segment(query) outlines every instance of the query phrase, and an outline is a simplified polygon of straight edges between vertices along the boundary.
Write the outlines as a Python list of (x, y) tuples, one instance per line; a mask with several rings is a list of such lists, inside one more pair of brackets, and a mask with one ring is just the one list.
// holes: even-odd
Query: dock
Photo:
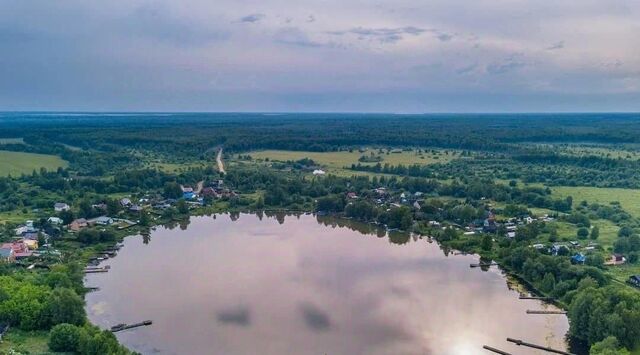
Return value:
[(105, 273), (109, 271), (110, 270), (110, 266), (106, 265), (108, 266), (100, 267), (92, 267), (90, 266), (85, 268), (84, 271), (85, 274), (94, 273)]
[(492, 262), (490, 263), (474, 263), (470, 264), (470, 268), (483, 267), (497, 266), (500, 265), (496, 262)]
[(502, 355), (512, 355), (512, 354), (495, 348), (485, 345), (484, 344), (483, 349)]
[(528, 300), (539, 300), (548, 301), (552, 301), (555, 299), (552, 297), (547, 297), (529, 296), (521, 295), (520, 294), (519, 299)]
[(124, 324), (124, 323), (116, 325), (111, 327), (110, 330), (113, 333), (126, 330), (140, 327), (144, 326), (148, 326), (152, 325), (152, 321), (151, 320), (147, 320), (145, 321), (133, 324)]
[(515, 344), (519, 346), (524, 346), (549, 352), (557, 354), (566, 355), (574, 355), (574, 354), (564, 351), (555, 349), (548, 347), (543, 346), (525, 342), (519, 339), (507, 338), (507, 341)]
[(529, 314), (567, 314), (567, 311), (561, 310), (550, 310), (552, 311), (544, 310), (527, 310), (526, 313)]

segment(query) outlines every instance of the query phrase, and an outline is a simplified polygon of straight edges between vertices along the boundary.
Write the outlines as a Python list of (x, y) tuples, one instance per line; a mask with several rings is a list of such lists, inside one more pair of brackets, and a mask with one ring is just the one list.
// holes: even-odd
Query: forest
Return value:
[[(628, 201), (594, 201), (581, 196), (581, 187), (640, 189), (640, 161), (632, 157), (640, 150), (640, 129), (636, 114), (488, 115), (416, 115), (286, 114), (275, 116), (256, 114), (180, 114), (62, 115), (5, 113), (0, 118), (0, 150), (55, 155), (69, 163), (67, 167), (35, 169), (30, 173), (0, 176), (0, 241), (7, 243), (15, 239), (15, 230), (29, 220), (38, 231), (37, 241), (59, 254), (43, 253), (25, 262), (47, 266), (29, 271), (24, 263), (0, 263), (0, 326), (9, 325), (8, 344), (24, 351), (33, 349), (84, 354), (128, 353), (109, 331), (101, 331), (87, 321), (83, 306), (82, 270), (94, 255), (108, 249), (130, 233), (143, 233), (156, 224), (188, 223), (189, 216), (224, 212), (257, 211), (309, 212), (355, 219), (387, 228), (433, 237), (445, 248), (479, 254), (483, 259), (494, 260), (541, 295), (551, 297), (569, 313), (571, 337), (596, 354), (640, 350), (640, 290), (625, 283), (627, 278), (640, 272), (640, 217), (628, 209)], [(313, 159), (281, 160), (252, 157), (267, 148), (287, 151), (332, 153), (362, 151), (361, 157), (327, 174), (314, 174), (328, 167)], [(132, 228), (88, 228), (72, 233), (69, 226), (79, 219), (90, 220), (103, 216), (136, 222)], [(198, 201), (185, 197), (186, 188), (200, 185), (208, 189)], [(214, 157), (223, 148), (226, 174), (217, 170)], [(453, 154), (445, 161), (420, 159), (426, 154)], [(617, 254), (627, 262), (622, 266), (609, 266), (608, 259)], [(575, 188), (575, 194), (560, 197), (553, 187)], [(388, 163), (401, 151), (412, 164)], [(32, 333), (33, 342), (10, 341)], [(63, 201), (69, 208), (54, 212), (53, 206)], [(584, 255), (587, 261), (575, 263), (576, 254)], [(137, 208), (122, 202), (130, 199)]]

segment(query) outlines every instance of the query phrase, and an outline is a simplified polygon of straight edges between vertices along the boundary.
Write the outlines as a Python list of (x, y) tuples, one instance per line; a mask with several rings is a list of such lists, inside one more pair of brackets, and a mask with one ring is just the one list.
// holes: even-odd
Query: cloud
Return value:
[(478, 65), (479, 64), (475, 63), (473, 64), (456, 69), (455, 72), (458, 74), (466, 74), (471, 72), (475, 70), (478, 66)]
[(239, 19), (240, 22), (247, 23), (256, 23), (262, 20), (266, 17), (266, 15), (259, 13), (255, 13), (257, 14), (251, 14), (243, 17)]
[(518, 53), (519, 54), (513, 54), (499, 61), (494, 62), (489, 64), (486, 68), (487, 72), (494, 75), (504, 74), (521, 68), (526, 66), (528, 64), (521, 60), (522, 54)]
[(351, 34), (357, 36), (358, 39), (363, 40), (373, 40), (378, 41), (381, 43), (394, 43), (403, 39), (406, 35), (417, 36), (427, 31), (426, 29), (410, 26), (394, 28), (367, 28), (361, 27), (353, 28), (349, 30), (329, 32), (330, 34), (340, 36)]
[(225, 310), (219, 311), (216, 316), (217, 321), (222, 324), (230, 325), (234, 325), (246, 327), (251, 324), (251, 318), (249, 309), (245, 307), (241, 307), (237, 308), (233, 308)]
[(295, 46), (306, 47), (320, 47), (328, 45), (310, 40), (305, 32), (295, 27), (289, 27), (278, 30), (274, 36), (275, 41), (278, 43)]
[(546, 48), (548, 50), (553, 50), (562, 49), (566, 46), (565, 45), (564, 41), (559, 41)]
[(309, 328), (314, 331), (326, 331), (331, 328), (331, 322), (329, 317), (327, 313), (310, 304), (300, 304), (300, 311), (302, 315), (304, 321)]

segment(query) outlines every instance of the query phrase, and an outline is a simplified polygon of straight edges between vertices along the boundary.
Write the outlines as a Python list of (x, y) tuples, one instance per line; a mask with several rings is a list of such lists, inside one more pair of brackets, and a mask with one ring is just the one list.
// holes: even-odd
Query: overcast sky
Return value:
[(181, 111), (317, 111), (440, 112), (587, 111), (640, 111), (640, 0), (327, 0), (323, 1), (287, 0), (184, 0), (176, 1), (1, 0), (0, 5), (0, 110)]

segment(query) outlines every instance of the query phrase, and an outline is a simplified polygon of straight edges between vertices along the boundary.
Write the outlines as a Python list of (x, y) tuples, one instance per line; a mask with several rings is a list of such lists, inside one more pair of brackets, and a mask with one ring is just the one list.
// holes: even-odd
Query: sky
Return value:
[(446, 112), (543, 112), (640, 111), (640, 0), (316, 0), (208, 0), (125, 0), (96, 1), (78, 0), (1, 0), (0, 5), (0, 110), (120, 111), (396, 112), (401, 113)]

